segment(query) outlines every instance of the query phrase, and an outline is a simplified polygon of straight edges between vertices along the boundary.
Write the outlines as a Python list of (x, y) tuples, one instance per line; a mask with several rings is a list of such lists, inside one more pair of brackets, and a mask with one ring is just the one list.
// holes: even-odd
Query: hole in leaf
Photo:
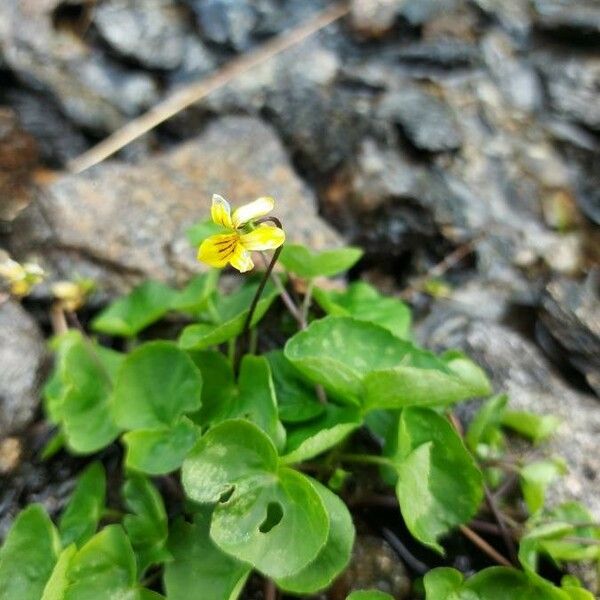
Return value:
[(231, 486), (230, 488), (223, 492), (219, 498), (219, 503), (226, 503), (231, 497), (235, 489), (235, 486)]
[(263, 533), (267, 533), (271, 531), (281, 520), (283, 516), (283, 512), (282, 508), (280, 504), (276, 502), (270, 502), (267, 507), (267, 514), (265, 519), (259, 528), (259, 531)]

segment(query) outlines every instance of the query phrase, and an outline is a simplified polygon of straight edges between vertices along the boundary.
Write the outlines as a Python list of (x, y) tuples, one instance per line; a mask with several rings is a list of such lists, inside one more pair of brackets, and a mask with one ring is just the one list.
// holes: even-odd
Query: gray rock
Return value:
[(460, 147), (462, 142), (462, 136), (454, 115), (448, 105), (432, 94), (413, 87), (411, 88), (388, 92), (381, 100), (378, 110), (378, 115), (399, 125), (412, 144), (418, 149), (430, 152), (436, 152), (454, 150)]
[(584, 374), (589, 384), (600, 397), (600, 271), (591, 271), (584, 283), (563, 279), (557, 279), (549, 284), (542, 299), (542, 309), (541, 320), (560, 347), (562, 356)]
[(317, 216), (315, 197), (295, 174), (279, 141), (272, 130), (259, 120), (242, 117), (228, 117), (213, 122), (200, 137), (159, 158), (148, 160), (137, 166), (116, 162), (106, 163), (80, 175), (66, 176), (52, 184), (39, 200), (48, 221), (39, 214), (38, 207), (31, 205), (14, 223), (9, 242), (13, 256), (21, 257), (38, 253), (47, 264), (47, 270), (70, 277), (76, 272), (94, 277), (109, 291), (119, 291), (136, 281), (150, 277), (167, 281), (182, 281), (203, 268), (195, 259), (196, 252), (187, 241), (185, 232), (192, 224), (208, 218), (212, 193), (219, 193), (238, 205), (262, 195), (272, 195), (277, 201), (275, 213), (283, 222), (290, 240), (301, 241), (316, 249), (339, 244), (341, 239)]
[(197, 17), (197, 21), (204, 38), (214, 44), (228, 46), (236, 50), (246, 50), (251, 44), (253, 31), (257, 24), (257, 12), (250, 0), (188, 0)]
[(435, 305), (431, 314), (416, 330), (421, 342), (436, 351), (459, 347), (487, 371), (496, 391), (508, 393), (509, 405), (512, 409), (529, 411), (542, 415), (556, 415), (561, 421), (561, 426), (553, 438), (542, 447), (543, 453), (561, 455), (567, 462), (569, 473), (550, 489), (549, 505), (573, 499), (583, 502), (591, 511), (595, 519), (600, 518), (600, 498), (597, 493), (597, 482), (600, 477), (600, 457), (597, 451), (597, 442), (600, 431), (600, 408), (595, 398), (572, 390), (553, 372), (543, 355), (534, 345), (506, 327), (497, 323), (470, 317), (455, 310), (446, 308), (447, 303), (441, 301)]
[(185, 47), (184, 41), (185, 27), (184, 14), (173, 0), (147, 0), (142, 3), (131, 0), (109, 0), (101, 3), (94, 10), (93, 21), (103, 39), (117, 52), (121, 55), (151, 69), (160, 69), (171, 70), (180, 66), (183, 60)]
[(84, 136), (61, 112), (52, 98), (44, 95), (34, 93), (25, 89), (9, 89), (5, 95), (6, 101), (16, 112), (24, 130), (34, 137), (38, 145), (40, 157), (44, 163), (53, 166), (63, 166), (71, 159), (82, 153), (89, 147), (89, 143)]
[(56, 98), (63, 112), (79, 126), (97, 133), (106, 133), (120, 127), (130, 117), (147, 108), (157, 100), (158, 89), (154, 80), (148, 74), (127, 69), (96, 52), (91, 52), (86, 42), (69, 29), (61, 28), (55, 29), (53, 22), (53, 11), (59, 4), (58, 0), (46, 0), (42, 2), (21, 2), (17, 0), (8, 0), (0, 4), (0, 21), (6, 22), (6, 35), (0, 40), (5, 59), (10, 68), (25, 85), (52, 95)]
[(600, 5), (594, 0), (533, 0), (535, 26), (538, 30), (560, 36), (566, 37), (570, 40), (580, 43), (596, 43), (600, 38)]
[(480, 53), (478, 48), (475, 44), (459, 40), (442, 38), (436, 40), (415, 42), (395, 48), (390, 53), (400, 64), (422, 69), (426, 72), (431, 70), (446, 74), (448, 70), (457, 70), (470, 68), (476, 66), (480, 61)]
[(43, 338), (33, 318), (17, 303), (5, 299), (0, 305), (0, 371), (2, 375), (0, 379), (0, 439), (23, 429), (31, 422), (37, 409), (39, 401), (39, 386), (45, 360), (45, 347)]
[(399, 14), (403, 4), (403, 0), (353, 0), (351, 4), (351, 10), (350, 17), (351, 25), (354, 31), (364, 38), (378, 38), (384, 36), (391, 30)]
[(559, 113), (596, 131), (600, 131), (600, 57), (591, 54), (586, 56), (572, 55), (556, 52), (545, 52), (535, 55), (535, 61), (544, 78), (552, 107)]

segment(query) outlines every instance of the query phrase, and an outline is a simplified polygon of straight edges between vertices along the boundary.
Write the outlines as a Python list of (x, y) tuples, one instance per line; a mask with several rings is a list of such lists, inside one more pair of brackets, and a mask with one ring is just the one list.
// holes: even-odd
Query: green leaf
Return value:
[(458, 600), (462, 597), (459, 593), (463, 585), (464, 578), (462, 574), (455, 569), (447, 567), (439, 567), (431, 570), (426, 573), (423, 579), (427, 600)]
[(324, 407), (324, 413), (311, 421), (294, 426), (288, 427), (288, 437), (284, 455), (280, 458), (283, 463), (289, 464), (298, 463), (314, 457), (334, 447), (344, 439), (353, 431), (362, 425), (360, 411), (355, 407), (350, 406), (342, 407), (327, 403)]
[(229, 360), (220, 352), (212, 350), (204, 350), (202, 351), (189, 351), (190, 356), (201, 372), (203, 380), (202, 397), (202, 406), (199, 412), (189, 415), (199, 425), (206, 426), (216, 423), (225, 419), (230, 410), (236, 394), (235, 380), (232, 366)]
[(174, 290), (162, 283), (154, 281), (146, 281), (135, 288), (127, 295), (118, 299), (101, 312), (92, 322), (92, 329), (98, 332), (117, 336), (130, 337), (135, 336), (146, 327), (162, 318), (169, 310), (177, 294)]
[(167, 517), (161, 496), (149, 479), (138, 474), (129, 474), (122, 490), (125, 505), (130, 514), (125, 515), (123, 519), (123, 525), (130, 539), (137, 558), (138, 572), (141, 576), (150, 565), (160, 564), (170, 559), (170, 555), (166, 548), (168, 534)]
[(113, 419), (110, 402), (115, 374), (123, 359), (123, 355), (109, 349), (93, 344), (86, 340), (80, 339), (71, 344), (65, 355), (62, 377), (67, 387), (62, 409), (63, 427), (69, 448), (78, 453), (93, 453), (110, 444), (118, 435), (119, 429)]
[(183, 416), (179, 421), (170, 426), (152, 429), (142, 429), (128, 432), (122, 437), (127, 449), (125, 461), (127, 468), (151, 475), (162, 475), (178, 470), (188, 452), (195, 444), (200, 434), (199, 430), (193, 422)]
[(163, 341), (145, 343), (128, 355), (119, 371), (115, 385), (113, 409), (117, 424), (124, 429), (143, 429), (170, 426), (185, 413), (198, 410), (201, 406), (202, 376), (189, 355), (171, 343)]
[(54, 353), (54, 365), (50, 376), (43, 387), (44, 410), (47, 418), (52, 424), (59, 424), (62, 420), (64, 398), (68, 389), (68, 385), (65, 381), (65, 365), (66, 355), (69, 349), (73, 344), (82, 340), (81, 332), (75, 330), (70, 330), (62, 334), (54, 337), (49, 344), (50, 348)]
[(185, 288), (175, 294), (172, 299), (170, 306), (171, 310), (192, 313), (197, 313), (206, 309), (213, 293), (216, 291), (220, 272), (216, 269), (212, 269), (207, 272), (196, 276), (189, 281)]
[(260, 427), (271, 439), (278, 450), (284, 449), (286, 432), (278, 418), (277, 401), (269, 363), (266, 358), (257, 356), (245, 355), (241, 362), (239, 379), (238, 383), (239, 389), (229, 416), (233, 418), (238, 417), (248, 419)]
[(422, 543), (442, 553), (442, 549), (437, 540), (455, 527), (469, 521), (476, 513), (483, 498), (483, 486), (482, 475), (458, 434), (447, 420), (430, 409), (412, 407), (402, 410), (398, 433), (398, 450), (395, 460), (398, 470), (398, 479), (396, 491), (403, 517), (411, 534)]
[(64, 600), (96, 600), (100, 598), (120, 598), (133, 600), (137, 598), (136, 571), (135, 557), (130, 543), (121, 525), (110, 525), (90, 539), (72, 558), (68, 572), (68, 578), (71, 583), (67, 589)]
[(93, 536), (104, 511), (106, 491), (106, 478), (104, 469), (101, 463), (95, 462), (86, 468), (79, 479), (69, 502), (59, 521), (59, 530), (63, 548), (73, 543), (80, 546)]
[(382, 592), (378, 590), (366, 590), (362, 591), (357, 591), (353, 592), (348, 596), (346, 600), (393, 600), (393, 597), (386, 593)]
[(500, 567), (492, 567), (483, 570), (464, 582), (462, 574), (451, 568), (440, 568), (434, 569), (426, 574), (424, 580), (426, 591), (426, 600), (545, 600), (569, 600), (568, 594), (541, 578), (532, 579), (525, 573), (512, 568)]
[(323, 502), (309, 479), (299, 473), (278, 465), (277, 452), (270, 438), (255, 425), (247, 421), (230, 420), (215, 426), (202, 437), (183, 463), (182, 480), (186, 493), (191, 500), (202, 503), (219, 502), (214, 512), (210, 531), (211, 537), (222, 550), (244, 562), (248, 562), (268, 576), (278, 578), (290, 576), (304, 568), (314, 559), (325, 544), (329, 530), (329, 520)]
[(363, 378), (373, 370), (390, 368), (400, 363), (412, 349), (412, 345), (393, 336), (388, 330), (373, 324), (346, 317), (334, 317), (330, 316), (312, 323), (307, 329), (296, 334), (287, 343), (284, 350), (286, 358), (307, 377), (316, 383), (321, 384), (331, 393), (357, 405), (363, 392)]
[(61, 552), (55, 565), (50, 577), (45, 586), (41, 600), (63, 600), (65, 596), (65, 592), (69, 583), (67, 575), (71, 561), (76, 552), (75, 544), (71, 544)]
[[(562, 591), (540, 578), (533, 580), (523, 572), (518, 570), (504, 567), (492, 567), (479, 572), (468, 580), (464, 586), (465, 590), (475, 593), (473, 600), (504, 600), (508, 598), (522, 600), (568, 600), (568, 596)], [(472, 596), (464, 595), (459, 596), (459, 600), (470, 600)]]
[(348, 316), (382, 326), (390, 331), (399, 338), (410, 339), (411, 312), (408, 306), (399, 299), (383, 296), (373, 287), (365, 282), (357, 282), (350, 285), (347, 290), (341, 292), (333, 290), (329, 291), (317, 288), (314, 291), (314, 297), (323, 310), (329, 315), (338, 316)]
[(561, 459), (555, 458), (556, 459), (543, 460), (530, 463), (521, 469), (520, 474), (520, 479), (521, 489), (530, 514), (535, 514), (541, 510), (544, 506), (546, 490), (550, 484), (562, 475), (566, 474), (567, 470), (565, 462)]
[(502, 418), (508, 399), (505, 394), (500, 394), (492, 397), (481, 406), (470, 423), (465, 438), (465, 442), (471, 451), (475, 452), (480, 444), (490, 445), (496, 442), (499, 429), (501, 425)]
[(362, 257), (363, 252), (360, 248), (347, 247), (316, 252), (302, 245), (292, 244), (284, 244), (279, 260), (287, 270), (308, 279), (320, 276), (329, 277), (347, 271)]
[(350, 559), (355, 536), (355, 532), (351, 517), (345, 504), (333, 493), (324, 486), (316, 481), (312, 480), (313, 485), (321, 498), (329, 517), (330, 526), (329, 533), (325, 545), (313, 561), (299, 572), (292, 576), (278, 579), (276, 583), (279, 588), (295, 594), (312, 594), (328, 587), (347, 565)]
[[(236, 293), (221, 298), (215, 307), (220, 321), (214, 324), (203, 323), (186, 326), (179, 339), (179, 345), (186, 350), (200, 350), (223, 343), (238, 336), (242, 331), (250, 306), (258, 285), (249, 285), (243, 287)], [(252, 318), (251, 327), (255, 327), (263, 317), (279, 293), (273, 284), (268, 283), (259, 300)]]
[(204, 240), (212, 235), (225, 232), (227, 230), (221, 226), (214, 223), (211, 218), (206, 220), (199, 222), (186, 230), (186, 236), (190, 244), (195, 247), (198, 247)]
[(0, 589), (2, 600), (39, 600), (55, 566), (61, 550), (60, 541), (57, 531), (42, 506), (37, 504), (32, 504), (19, 514), (12, 525), (0, 550)]
[(278, 403), (279, 418), (285, 423), (301, 423), (312, 419), (324, 413), (324, 406), (319, 402), (315, 392), (315, 387), (307, 382), (289, 360), (285, 358), (283, 351), (275, 350), (265, 355), (270, 364)]
[(220, 550), (210, 538), (209, 533), (212, 508), (205, 507), (194, 515), (194, 523), (190, 524), (180, 519), (173, 524), (167, 545), (173, 557), (173, 561), (165, 565), (164, 584), (169, 600), (188, 600), (196, 595), (200, 589), (204, 598), (214, 600), (237, 600), (251, 570), (251, 565), (239, 561)]
[(506, 411), (503, 416), (502, 423), (504, 426), (509, 428), (536, 444), (545, 440), (553, 434), (560, 424), (559, 419), (552, 415), (545, 415), (541, 416), (527, 411)]
[(400, 364), (391, 368), (371, 372), (365, 379), (365, 396), (364, 407), (366, 411), (380, 408), (395, 409), (411, 406), (444, 406), (473, 397), (488, 395), (492, 390), (484, 372), (460, 352), (447, 352), (438, 358), (430, 352), (413, 347)]

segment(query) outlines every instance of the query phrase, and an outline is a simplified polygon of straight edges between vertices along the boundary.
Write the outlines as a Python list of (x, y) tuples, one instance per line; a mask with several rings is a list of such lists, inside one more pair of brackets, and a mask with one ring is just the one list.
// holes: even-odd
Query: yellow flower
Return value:
[(20, 297), (28, 295), (34, 286), (44, 279), (44, 271), (36, 263), (29, 263), (21, 264), (7, 257), (0, 263), (0, 274), (9, 284), (11, 293), (15, 296)]
[(226, 229), (226, 232), (211, 236), (203, 241), (198, 252), (198, 260), (203, 262), (213, 267), (222, 268), (229, 264), (241, 272), (250, 271), (254, 266), (250, 252), (255, 251), (261, 251), (275, 249), (282, 245), (285, 240), (285, 233), (281, 228), (263, 223), (253, 228), (252, 221), (269, 213), (274, 208), (274, 200), (269, 197), (261, 197), (252, 202), (238, 208), (231, 213), (230, 205), (224, 198), (215, 194), (212, 199), (211, 216), (214, 223)]

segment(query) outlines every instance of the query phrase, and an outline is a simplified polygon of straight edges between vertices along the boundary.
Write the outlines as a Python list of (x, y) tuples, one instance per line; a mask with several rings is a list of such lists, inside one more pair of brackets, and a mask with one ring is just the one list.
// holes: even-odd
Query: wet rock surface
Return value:
[(194, 251), (185, 237), (185, 230), (208, 215), (211, 195), (217, 191), (237, 204), (268, 193), (277, 199), (277, 215), (285, 224), (290, 239), (302, 241), (317, 249), (340, 243), (337, 234), (317, 217), (315, 198), (290, 168), (281, 145), (271, 129), (259, 120), (245, 117), (229, 117), (214, 122), (200, 137), (163, 156), (136, 166), (117, 162), (107, 163), (80, 175), (64, 177), (49, 187), (36, 205), (23, 212), (13, 226), (14, 235), (9, 237), (9, 247), (18, 258), (37, 254), (50, 272), (87, 274), (94, 277), (108, 290), (124, 289), (134, 281), (147, 277), (181, 283), (203, 267), (196, 262)]
[(35, 321), (19, 304), (4, 298), (0, 305), (0, 371), (2, 375), (0, 379), (0, 439), (25, 428), (32, 420), (39, 404), (39, 387), (44, 374), (45, 354), (45, 344), (41, 333)]

